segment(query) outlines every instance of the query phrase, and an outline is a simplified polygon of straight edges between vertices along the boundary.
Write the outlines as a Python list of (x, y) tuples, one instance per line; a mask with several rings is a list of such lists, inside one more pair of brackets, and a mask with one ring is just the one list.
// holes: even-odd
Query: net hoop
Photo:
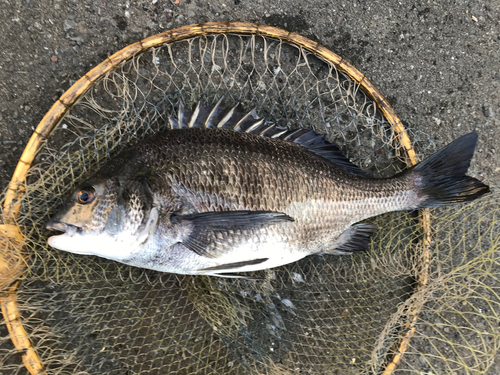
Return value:
[[(76, 82), (56, 101), (37, 126), (26, 146), (21, 156), (8, 187), (4, 203), (4, 212), (0, 226), (0, 235), (5, 244), (3, 254), (0, 254), (0, 303), (3, 315), (13, 343), (22, 356), (24, 365), (32, 375), (40, 375), (45, 374), (42, 361), (37, 354), (22, 323), (16, 299), (16, 289), (20, 282), (26, 275), (27, 271), (22, 253), (23, 239), (20, 229), (15, 223), (24, 189), (26, 176), (36, 155), (66, 114), (88, 90), (104, 77), (109, 72), (117, 68), (123, 63), (152, 48), (198, 36), (231, 33), (262, 36), (278, 39), (302, 48), (331, 64), (358, 84), (368, 97), (374, 101), (391, 126), (406, 159), (407, 166), (415, 165), (418, 160), (407, 131), (386, 98), (382, 94), (365, 76), (347, 61), (318, 43), (300, 35), (277, 28), (258, 24), (238, 22), (212, 22), (185, 26), (164, 32), (147, 38), (126, 47), (112, 55), (84, 75)], [(430, 260), (430, 217), (429, 210), (421, 210), (419, 219), (422, 232), (421, 248), (422, 258), (417, 286), (415, 293), (419, 293), (428, 283), (428, 272)], [(416, 302), (409, 309), (405, 326), (406, 334), (400, 341), (391, 360), (386, 366), (383, 375), (389, 375), (393, 373), (407, 349), (416, 329), (416, 325), (421, 306)]]

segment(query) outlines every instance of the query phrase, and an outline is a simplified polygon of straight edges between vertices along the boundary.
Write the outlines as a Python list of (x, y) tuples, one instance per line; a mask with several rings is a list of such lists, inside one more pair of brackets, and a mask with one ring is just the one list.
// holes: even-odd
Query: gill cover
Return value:
[(128, 179), (121, 179), (114, 177), (106, 179), (95, 179), (83, 184), (75, 191), (70, 200), (54, 217), (47, 225), (47, 229), (63, 231), (61, 235), (53, 236), (48, 239), (49, 245), (57, 249), (79, 254), (96, 255), (110, 259), (118, 260), (127, 258), (143, 244), (144, 244), (155, 231), (158, 218), (158, 210), (153, 205), (151, 193), (146, 180)]

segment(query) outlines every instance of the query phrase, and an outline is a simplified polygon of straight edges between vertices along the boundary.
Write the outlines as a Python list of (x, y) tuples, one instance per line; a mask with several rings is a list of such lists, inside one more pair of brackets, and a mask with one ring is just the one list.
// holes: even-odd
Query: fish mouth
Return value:
[(81, 227), (79, 227), (75, 225), (62, 222), (58, 221), (54, 221), (52, 220), (47, 223), (46, 228), (49, 230), (53, 230), (63, 232), (67, 234), (67, 235), (71, 237), (77, 233), (81, 231)]

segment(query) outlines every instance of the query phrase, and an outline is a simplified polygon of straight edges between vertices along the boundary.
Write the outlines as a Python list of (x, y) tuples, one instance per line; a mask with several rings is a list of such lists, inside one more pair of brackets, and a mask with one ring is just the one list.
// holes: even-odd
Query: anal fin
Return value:
[(379, 229), (376, 225), (368, 223), (361, 223), (353, 225), (340, 235), (332, 250), (325, 252), (327, 254), (344, 255), (359, 251), (363, 251), (367, 249), (372, 235)]

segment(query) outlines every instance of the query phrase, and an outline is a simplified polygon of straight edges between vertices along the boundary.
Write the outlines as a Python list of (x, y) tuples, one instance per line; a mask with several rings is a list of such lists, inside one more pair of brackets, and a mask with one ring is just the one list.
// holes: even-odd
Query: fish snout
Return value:
[(49, 230), (53, 230), (63, 232), (69, 235), (69, 236), (73, 236), (76, 232), (77, 233), (80, 228), (78, 226), (54, 220), (50, 220), (45, 227)]

